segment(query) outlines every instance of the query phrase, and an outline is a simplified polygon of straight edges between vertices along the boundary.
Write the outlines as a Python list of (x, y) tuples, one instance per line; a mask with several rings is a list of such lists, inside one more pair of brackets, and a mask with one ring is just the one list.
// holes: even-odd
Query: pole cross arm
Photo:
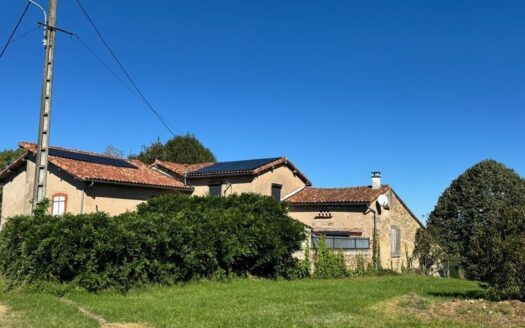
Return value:
[(58, 27), (49, 25), (41, 22), (37, 22), (39, 25), (44, 27), (50, 29), (64, 33), (71, 36), (75, 36), (78, 37), (79, 35), (75, 33), (59, 28)]

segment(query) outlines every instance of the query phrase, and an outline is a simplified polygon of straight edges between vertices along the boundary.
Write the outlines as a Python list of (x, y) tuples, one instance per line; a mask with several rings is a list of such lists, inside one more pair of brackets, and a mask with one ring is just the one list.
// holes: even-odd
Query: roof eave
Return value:
[(273, 169), (278, 166), (282, 165), (286, 165), (292, 172), (293, 174), (297, 176), (304, 182), (306, 186), (311, 186), (312, 184), (310, 180), (286, 157), (280, 157), (274, 161), (269, 163), (254, 170), (255, 175), (256, 174), (262, 174), (268, 171)]
[(26, 157), (28, 154), (28, 152), (26, 152), (6, 167), (4, 169), (0, 170), (0, 184), (2, 184), (4, 180), (8, 176), (12, 173), (14, 169), (18, 168), (23, 163), (26, 161)]
[(425, 229), (425, 227), (421, 221), (419, 219), (411, 210), (406, 204), (399, 196), (394, 190), (393, 188), (390, 188), (390, 191), (395, 195), (398, 200), (404, 207), (408, 212), (415, 220), (420, 226), (421, 228)]
[(295, 206), (302, 206), (323, 205), (341, 206), (348, 205), (364, 205), (366, 206), (371, 204), (371, 202), (367, 201), (359, 201), (353, 202), (343, 201), (339, 202), (333, 201), (331, 202), (287, 202), (287, 204)]
[(176, 176), (182, 178), (184, 176), (159, 162), (158, 164), (157, 162), (148, 166), (149, 168), (161, 173), (167, 176), (171, 176), (169, 177)]
[(219, 177), (223, 177), (244, 176), (255, 176), (256, 174), (252, 171), (224, 171), (222, 172), (217, 172), (206, 174), (207, 173), (198, 174), (190, 173), (186, 176), (189, 178), (198, 178)]
[(115, 181), (110, 180), (94, 179), (90, 179), (88, 178), (84, 180), (87, 182), (91, 182), (103, 184), (108, 184), (125, 186), (136, 187), (145, 187), (155, 189), (177, 190), (190, 192), (194, 190), (194, 188), (190, 186), (183, 187), (179, 187), (163, 185), (157, 185), (138, 183), (134, 183)]
[(282, 164), (289, 166), (294, 175), (296, 175), (304, 182), (306, 186), (311, 186), (312, 184), (310, 180), (292, 163), (285, 157), (281, 157), (272, 162), (265, 164), (258, 168), (252, 170), (238, 171), (227, 171), (208, 173), (189, 173), (187, 177), (190, 178), (208, 178), (217, 177), (250, 176), (254, 176), (261, 175), (269, 171)]

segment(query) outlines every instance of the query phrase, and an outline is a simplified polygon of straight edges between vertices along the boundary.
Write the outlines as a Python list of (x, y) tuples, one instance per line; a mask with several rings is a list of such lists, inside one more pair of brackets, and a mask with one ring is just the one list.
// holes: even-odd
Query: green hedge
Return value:
[(298, 266), (292, 255), (301, 248), (301, 244), (305, 237), (304, 226), (288, 217), (286, 207), (269, 197), (252, 194), (244, 194), (225, 197), (190, 197), (182, 195), (172, 195), (159, 197), (139, 206), (137, 210), (114, 217), (101, 213), (56, 217), (40, 214), (10, 218), (0, 234), (0, 273), (13, 282), (34, 282), (38, 281), (71, 282), (92, 291), (113, 287), (127, 289), (135, 285), (147, 283), (160, 283), (167, 284), (214, 276), (223, 277), (254, 275), (262, 277), (288, 276)]

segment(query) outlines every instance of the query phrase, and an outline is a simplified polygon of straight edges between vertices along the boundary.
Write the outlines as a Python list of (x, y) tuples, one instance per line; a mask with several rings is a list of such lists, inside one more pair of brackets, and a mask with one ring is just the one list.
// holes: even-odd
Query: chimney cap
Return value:
[(379, 189), (381, 186), (381, 172), (377, 171), (373, 171), (372, 174), (372, 189)]

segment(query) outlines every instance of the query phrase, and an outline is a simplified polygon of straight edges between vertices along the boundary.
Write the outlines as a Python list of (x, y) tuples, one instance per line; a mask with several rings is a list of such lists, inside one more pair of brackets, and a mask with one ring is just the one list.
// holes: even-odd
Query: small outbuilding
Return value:
[(360, 256), (367, 263), (372, 262), (374, 236), (376, 236), (379, 246), (379, 252), (382, 267), (400, 271), (402, 267), (417, 266), (417, 261), (412, 261), (416, 231), (423, 225), (390, 186), (381, 184), (379, 172), (374, 172), (372, 178), (372, 185), (368, 186), (341, 188), (317, 188), (307, 187), (284, 200), (290, 206), (290, 216), (308, 226), (311, 231), (311, 247), (319, 241), (320, 236), (324, 236), (327, 246), (337, 252), (342, 252), (348, 265), (354, 266)]

